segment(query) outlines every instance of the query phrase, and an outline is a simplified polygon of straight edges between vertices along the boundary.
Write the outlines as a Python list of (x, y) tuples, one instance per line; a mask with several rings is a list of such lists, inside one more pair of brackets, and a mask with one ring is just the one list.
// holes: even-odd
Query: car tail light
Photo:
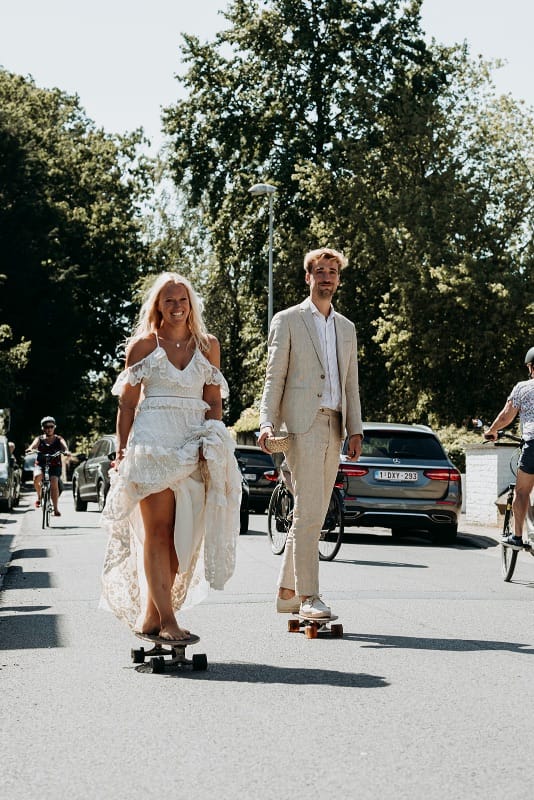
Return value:
[(368, 474), (369, 471), (368, 468), (355, 464), (348, 463), (344, 463), (339, 466), (339, 472), (345, 477), (362, 477)]
[(461, 476), (458, 470), (454, 469), (445, 469), (436, 468), (424, 470), (424, 476), (432, 480), (444, 481), (459, 482), (461, 481)]
[(275, 482), (278, 480), (278, 474), (277, 470), (271, 470), (264, 472), (264, 478), (270, 481)]

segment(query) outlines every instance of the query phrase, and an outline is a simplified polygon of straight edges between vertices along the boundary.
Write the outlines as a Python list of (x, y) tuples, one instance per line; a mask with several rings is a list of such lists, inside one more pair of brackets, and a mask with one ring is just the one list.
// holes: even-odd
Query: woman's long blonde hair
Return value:
[(208, 333), (202, 316), (203, 306), (202, 300), (197, 295), (188, 279), (178, 273), (170, 272), (165, 272), (158, 275), (146, 291), (136, 324), (132, 334), (128, 340), (128, 344), (139, 338), (147, 336), (158, 331), (162, 322), (162, 315), (158, 308), (159, 297), (163, 288), (170, 283), (183, 285), (187, 289), (190, 305), (190, 311), (187, 321), (188, 327), (195, 344), (203, 353), (209, 350), (209, 344)]

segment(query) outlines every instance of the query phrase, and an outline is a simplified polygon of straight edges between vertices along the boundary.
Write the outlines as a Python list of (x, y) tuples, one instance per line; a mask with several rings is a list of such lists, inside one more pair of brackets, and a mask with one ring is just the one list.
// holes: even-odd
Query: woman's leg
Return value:
[(57, 516), (60, 515), (58, 508), (59, 492), (59, 481), (58, 477), (54, 476), (50, 476), (50, 483), (51, 497), (54, 510), (54, 514)]
[(37, 495), (36, 506), (40, 505), (41, 495), (42, 472), (34, 475), (34, 479), (33, 481), (35, 490)]
[(146, 613), (141, 630), (146, 633), (157, 633), (164, 638), (173, 639), (187, 638), (189, 632), (179, 627), (171, 604), (171, 591), (178, 568), (178, 564), (174, 543), (175, 499), (173, 491), (169, 489), (162, 492), (148, 496), (139, 503), (145, 532), (144, 555), (144, 566), (148, 587), (148, 595)]

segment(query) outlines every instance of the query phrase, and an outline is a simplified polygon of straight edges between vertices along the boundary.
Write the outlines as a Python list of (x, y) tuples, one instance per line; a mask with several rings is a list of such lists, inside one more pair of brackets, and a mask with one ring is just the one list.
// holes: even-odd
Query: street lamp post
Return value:
[(269, 247), (268, 290), (268, 331), (269, 331), (273, 313), (273, 221), (274, 217), (273, 208), (273, 201), (276, 188), (272, 184), (260, 183), (252, 186), (248, 191), (254, 196), (259, 196), (268, 195), (269, 201)]

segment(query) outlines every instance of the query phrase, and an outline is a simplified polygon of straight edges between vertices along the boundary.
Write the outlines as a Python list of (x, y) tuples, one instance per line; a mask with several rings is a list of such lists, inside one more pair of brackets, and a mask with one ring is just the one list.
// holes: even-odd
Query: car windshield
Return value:
[(362, 448), (362, 457), (409, 458), (419, 459), (427, 461), (443, 460), (445, 456), (443, 449), (435, 437), (429, 434), (421, 433), (392, 432), (381, 430), (365, 430)]
[(262, 452), (246, 451), (242, 451), (236, 448), (236, 454), (247, 466), (258, 467), (266, 467), (267, 466), (272, 469), (273, 463), (270, 456)]

